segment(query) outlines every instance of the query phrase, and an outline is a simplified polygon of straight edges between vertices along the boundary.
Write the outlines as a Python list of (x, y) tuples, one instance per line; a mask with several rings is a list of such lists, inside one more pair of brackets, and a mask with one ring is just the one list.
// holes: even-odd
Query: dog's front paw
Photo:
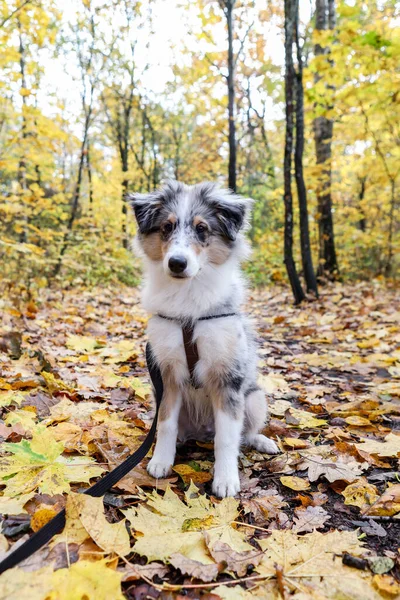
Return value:
[(168, 462), (164, 462), (157, 460), (153, 457), (148, 464), (147, 468), (147, 472), (153, 477), (157, 479), (166, 477), (170, 474), (172, 465)]
[(270, 454), (274, 455), (280, 453), (279, 449), (275, 442), (269, 438), (261, 434), (257, 434), (250, 441), (249, 439), (249, 444), (259, 452), (262, 453)]
[(239, 474), (237, 473), (231, 476), (225, 475), (215, 475), (212, 486), (212, 490), (214, 495), (220, 498), (234, 496), (239, 493), (240, 489)]

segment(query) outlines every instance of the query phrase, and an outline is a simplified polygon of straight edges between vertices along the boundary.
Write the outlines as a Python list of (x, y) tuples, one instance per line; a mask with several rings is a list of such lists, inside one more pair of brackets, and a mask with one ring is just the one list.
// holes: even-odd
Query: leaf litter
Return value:
[[(146, 473), (147, 458), (102, 499), (85, 495), (81, 492), (141, 445), (155, 413), (144, 358), (146, 316), (139, 306), (137, 292), (126, 288), (45, 292), (36, 299), (37, 312), (28, 319), (4, 299), (0, 310), (2, 339), (19, 339), (18, 352), (8, 344), (1, 344), (0, 361), (0, 477), (1, 553), (3, 557), (66, 506), (66, 528), (32, 558), (0, 577), (0, 598), (75, 599), (174, 597), (238, 599), (261, 598), (395, 598), (400, 596), (400, 388), (400, 327), (394, 291), (376, 282), (349, 286), (337, 284), (322, 289), (321, 299), (300, 308), (292, 306), (286, 290), (275, 288), (251, 292), (248, 308), (257, 321), (260, 341), (260, 382), (269, 397), (271, 417), (266, 433), (276, 439), (283, 453), (271, 459), (244, 447), (240, 457), (242, 491), (236, 499), (217, 500), (211, 494), (213, 456), (211, 444), (190, 442), (178, 450), (173, 477), (157, 482)], [(354, 568), (358, 560), (366, 569)]]

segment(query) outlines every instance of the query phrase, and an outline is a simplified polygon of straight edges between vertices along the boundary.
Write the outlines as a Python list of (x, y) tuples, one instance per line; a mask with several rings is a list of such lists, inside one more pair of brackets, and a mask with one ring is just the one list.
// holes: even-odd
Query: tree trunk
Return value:
[[(127, 227), (127, 220), (128, 216), (127, 203), (126, 196), (127, 198), (128, 188), (129, 182), (127, 178), (124, 178), (122, 182), (122, 234), (123, 238), (122, 241), (124, 249), (128, 248), (129, 242), (128, 244)], [(127, 169), (122, 171), (126, 174)]]
[(358, 197), (359, 202), (358, 209), (360, 213), (359, 226), (360, 230), (364, 233), (366, 232), (367, 222), (365, 211), (362, 205), (362, 201), (364, 200), (366, 185), (367, 176), (359, 177), (360, 185), (360, 189)]
[[(26, 150), (26, 140), (28, 136), (26, 116), (27, 103), (25, 94), (22, 93), (22, 126), (21, 130), (22, 138), (22, 151), (18, 166), (18, 172), (17, 177), (20, 188), (21, 205), (25, 206), (25, 198), (24, 193), (27, 189), (26, 162), (25, 154)], [(19, 44), (19, 58), (21, 81), (21, 91), (26, 90), (25, 53), (25, 49), (23, 39), (22, 28), (20, 19), (18, 16)], [(24, 225), (20, 237), (20, 242), (28, 242), (28, 228), (29, 220), (28, 213), (27, 212), (22, 216)]]
[[(319, 224), (319, 258), (318, 275), (333, 277), (338, 274), (338, 267), (335, 247), (332, 208), (331, 183), (332, 185), (331, 167), (332, 153), (331, 146), (333, 134), (333, 120), (322, 115), (315, 118), (314, 123), (314, 131), (317, 165), (321, 165), (320, 178), (317, 191), (318, 214)], [(334, 0), (316, 0), (316, 30), (335, 29), (335, 7)], [(316, 44), (314, 50), (316, 56), (329, 53), (329, 48), (323, 48), (320, 44)], [(317, 74), (315, 79), (316, 83), (322, 78)], [(329, 110), (329, 105), (322, 107), (325, 112)]]
[(93, 215), (93, 191), (92, 176), (92, 172), (90, 152), (90, 144), (88, 139), (87, 143), (86, 154), (86, 166), (88, 178), (89, 198), (89, 211), (91, 218)]
[(385, 276), (389, 277), (392, 272), (393, 250), (393, 235), (395, 220), (396, 196), (396, 187), (395, 178), (391, 178), (390, 183), (391, 192), (390, 203), (389, 223), (388, 242), (388, 253), (386, 262), (385, 267)]
[(227, 78), (228, 98), (229, 139), (229, 154), (228, 177), (228, 185), (231, 190), (236, 192), (236, 141), (235, 118), (235, 86), (235, 66), (233, 50), (233, 12), (235, 0), (226, 0), (225, 4), (226, 8), (226, 14), (228, 33), (228, 74)]
[(296, 133), (295, 154), (294, 158), (295, 166), (295, 176), (298, 196), (300, 220), (300, 232), (302, 263), (307, 292), (312, 292), (318, 297), (317, 283), (313, 266), (310, 240), (308, 211), (306, 189), (304, 180), (303, 165), (304, 141), (304, 103), (302, 54), (299, 39), (299, 1), (295, 0), (295, 39), (297, 59), (296, 96)]
[(284, 158), (284, 198), (285, 212), (284, 235), (284, 261), (296, 304), (300, 303), (305, 297), (297, 272), (293, 256), (293, 202), (291, 184), (291, 176), (293, 141), (294, 112), (293, 97), (293, 92), (295, 81), (292, 52), (293, 44), (293, 33), (295, 21), (295, 17), (292, 0), (285, 0), (285, 104), (286, 124)]
[(82, 139), (81, 147), (77, 178), (73, 198), (71, 209), (70, 217), (67, 224), (67, 229), (64, 235), (59, 257), (53, 271), (53, 277), (57, 276), (60, 271), (63, 257), (68, 247), (69, 239), (78, 210), (79, 204), (81, 187), (85, 160), (86, 147), (91, 115), (91, 110), (89, 109), (85, 119), (84, 132), (83, 141)]

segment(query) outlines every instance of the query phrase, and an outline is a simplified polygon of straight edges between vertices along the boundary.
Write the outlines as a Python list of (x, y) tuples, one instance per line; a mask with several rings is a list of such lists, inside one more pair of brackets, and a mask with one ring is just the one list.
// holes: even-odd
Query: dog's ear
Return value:
[(244, 198), (238, 195), (231, 193), (223, 193), (217, 200), (215, 206), (216, 213), (223, 235), (231, 241), (235, 241), (239, 231), (247, 228), (251, 210), (252, 200), (248, 198)]
[(161, 207), (161, 199), (159, 194), (151, 193), (147, 194), (127, 194), (127, 200), (135, 214), (140, 234), (148, 234), (157, 227), (157, 219), (159, 215)]

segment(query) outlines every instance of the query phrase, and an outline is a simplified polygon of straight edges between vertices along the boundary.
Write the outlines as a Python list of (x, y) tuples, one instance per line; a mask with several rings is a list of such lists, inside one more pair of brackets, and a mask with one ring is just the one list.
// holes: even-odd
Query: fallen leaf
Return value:
[(375, 503), (379, 495), (376, 487), (368, 483), (367, 479), (362, 476), (361, 478), (350, 484), (341, 492), (345, 499), (345, 504), (359, 507), (363, 510)]
[(107, 521), (105, 517), (103, 499), (83, 494), (78, 494), (71, 492), (68, 497), (75, 506), (78, 517), (83, 526), (95, 543), (107, 553), (115, 553), (120, 556), (124, 556), (130, 552), (130, 546), (129, 535), (125, 525), (125, 520), (112, 524)]
[(306, 480), (302, 478), (295, 476), (280, 476), (280, 482), (285, 486), (293, 490), (298, 491), (304, 491), (310, 487), (310, 483)]
[(331, 518), (326, 511), (320, 506), (307, 506), (309, 507), (295, 509), (295, 519), (293, 527), (293, 530), (298, 533), (303, 532), (310, 532), (324, 527), (326, 522)]
[[(359, 571), (343, 565), (341, 559), (341, 554), (346, 551), (355, 556), (360, 556), (364, 551), (355, 531), (335, 531), (324, 534), (316, 531), (303, 535), (299, 535), (293, 531), (273, 531), (270, 537), (259, 540), (259, 544), (264, 551), (263, 558), (255, 570), (265, 577), (275, 577), (279, 567), (283, 568), (284, 578), (295, 582), (302, 590), (302, 599), (325, 599), (350, 598), (354, 600), (378, 600), (379, 596), (372, 588), (372, 575), (367, 572)], [(275, 596), (271, 595), (271, 599), (278, 597), (279, 589), (275, 582), (274, 592)]]
[(375, 575), (373, 578), (373, 583), (378, 589), (383, 594), (391, 596), (396, 598), (400, 597), (400, 584), (395, 580), (393, 576), (387, 575)]
[(203, 564), (211, 564), (213, 561), (206, 546), (203, 535), (203, 531), (218, 528), (219, 538), (223, 541), (229, 540), (232, 548), (240, 551), (252, 549), (247, 542), (245, 534), (235, 529), (232, 523), (238, 516), (238, 502), (233, 498), (225, 498), (219, 503), (213, 503), (204, 495), (199, 495), (196, 487), (192, 483), (185, 494), (185, 503), (172, 490), (167, 489), (163, 497), (155, 492), (147, 495), (147, 503), (136, 508), (131, 508), (123, 511), (135, 532), (136, 541), (133, 549), (136, 553), (146, 556), (150, 560), (168, 560), (171, 555), (178, 553)]
[(302, 429), (320, 427), (326, 425), (327, 421), (323, 419), (316, 419), (312, 412), (305, 411), (291, 407), (285, 414), (286, 423), (290, 425), (298, 427)]
[(179, 569), (183, 575), (188, 575), (204, 582), (212, 582), (218, 575), (218, 565), (213, 563), (209, 564), (204, 564), (198, 561), (189, 558), (179, 553), (175, 553), (170, 556), (169, 561), (174, 567)]
[(311, 482), (317, 481), (319, 477), (323, 476), (330, 482), (341, 480), (351, 482), (361, 475), (363, 467), (356, 461), (345, 462), (339, 458), (338, 459), (330, 458), (324, 458), (317, 455), (307, 457), (307, 459), (299, 467), (308, 469), (308, 477)]
[(240, 578), (245, 576), (250, 565), (255, 566), (261, 561), (263, 553), (259, 550), (254, 549), (250, 550), (238, 551), (232, 549), (229, 544), (215, 539), (209, 532), (204, 532), (206, 543), (210, 553), (216, 563), (223, 563), (225, 567), (225, 570), (235, 572)]
[(87, 336), (73, 335), (69, 335), (66, 341), (66, 346), (70, 349), (80, 353), (92, 353), (95, 349), (103, 346), (105, 344), (100, 343), (95, 339)]
[(5, 515), (16, 515), (27, 512), (24, 506), (34, 495), (34, 492), (30, 492), (26, 494), (21, 494), (17, 497), (11, 497), (4, 496), (0, 497), (0, 514)]
[(260, 524), (265, 522), (265, 520), (270, 520), (277, 517), (283, 508), (287, 506), (287, 504), (277, 490), (273, 489), (259, 491), (257, 495), (250, 499), (241, 500), (245, 514), (251, 513), (255, 520), (255, 522)]
[(144, 576), (148, 579), (152, 579), (156, 576), (162, 579), (168, 572), (168, 567), (156, 562), (152, 562), (145, 565), (135, 564), (131, 563), (125, 566), (124, 570), (118, 570), (122, 575), (122, 582), (141, 580)]
[(400, 484), (396, 484), (388, 487), (385, 491), (373, 504), (373, 505), (365, 510), (364, 513), (368, 515), (389, 516), (393, 516), (400, 512)]
[[(106, 561), (98, 561), (94, 562), (81, 560), (71, 565), (70, 569), (60, 569), (54, 572), (50, 578), (52, 594), (50, 597), (56, 600), (70, 600), (74, 599), (97, 600), (125, 600), (120, 588), (121, 578), (121, 574), (114, 570), (107, 567)], [(32, 600), (28, 594), (29, 600)]]
[(18, 443), (3, 442), (1, 449), (9, 453), (3, 457), (0, 467), (0, 478), (5, 486), (4, 494), (11, 497), (15, 497), (37, 489), (41, 492), (53, 495), (69, 491), (71, 482), (89, 483), (90, 479), (103, 473), (104, 469), (96, 464), (91, 457), (74, 457), (66, 458), (62, 456), (63, 444), (55, 441), (49, 430), (42, 426), (37, 426), (33, 432), (32, 440), (23, 440)]
[(9, 406), (14, 403), (20, 405), (24, 399), (26, 394), (22, 392), (18, 391), (10, 390), (0, 391), (0, 407), (4, 407)]
[(288, 384), (283, 377), (271, 375), (258, 374), (258, 383), (264, 390), (268, 394), (274, 395), (289, 391), (290, 389)]
[(212, 474), (208, 472), (204, 471), (198, 471), (194, 469), (189, 465), (183, 464), (179, 464), (172, 467), (172, 470), (179, 475), (182, 479), (184, 483), (189, 484), (191, 481), (195, 484), (200, 484), (208, 482), (212, 479)]
[(285, 445), (286, 445), (294, 449), (302, 449), (309, 448), (311, 445), (309, 441), (307, 440), (302, 439), (298, 438), (293, 438), (285, 437), (284, 440)]
[(384, 557), (372, 557), (368, 558), (369, 567), (373, 573), (380, 575), (384, 574), (392, 570), (395, 565), (394, 560), (389, 557)]
[(350, 416), (345, 418), (345, 422), (349, 425), (360, 427), (364, 427), (371, 426), (371, 421), (368, 419), (364, 417), (353, 415), (355, 416)]
[(371, 454), (376, 454), (381, 457), (392, 457), (400, 455), (400, 435), (397, 435), (391, 432), (385, 438), (385, 442), (380, 442), (376, 440), (369, 439), (365, 439), (363, 442), (355, 444), (356, 448), (362, 451), (367, 452)]

